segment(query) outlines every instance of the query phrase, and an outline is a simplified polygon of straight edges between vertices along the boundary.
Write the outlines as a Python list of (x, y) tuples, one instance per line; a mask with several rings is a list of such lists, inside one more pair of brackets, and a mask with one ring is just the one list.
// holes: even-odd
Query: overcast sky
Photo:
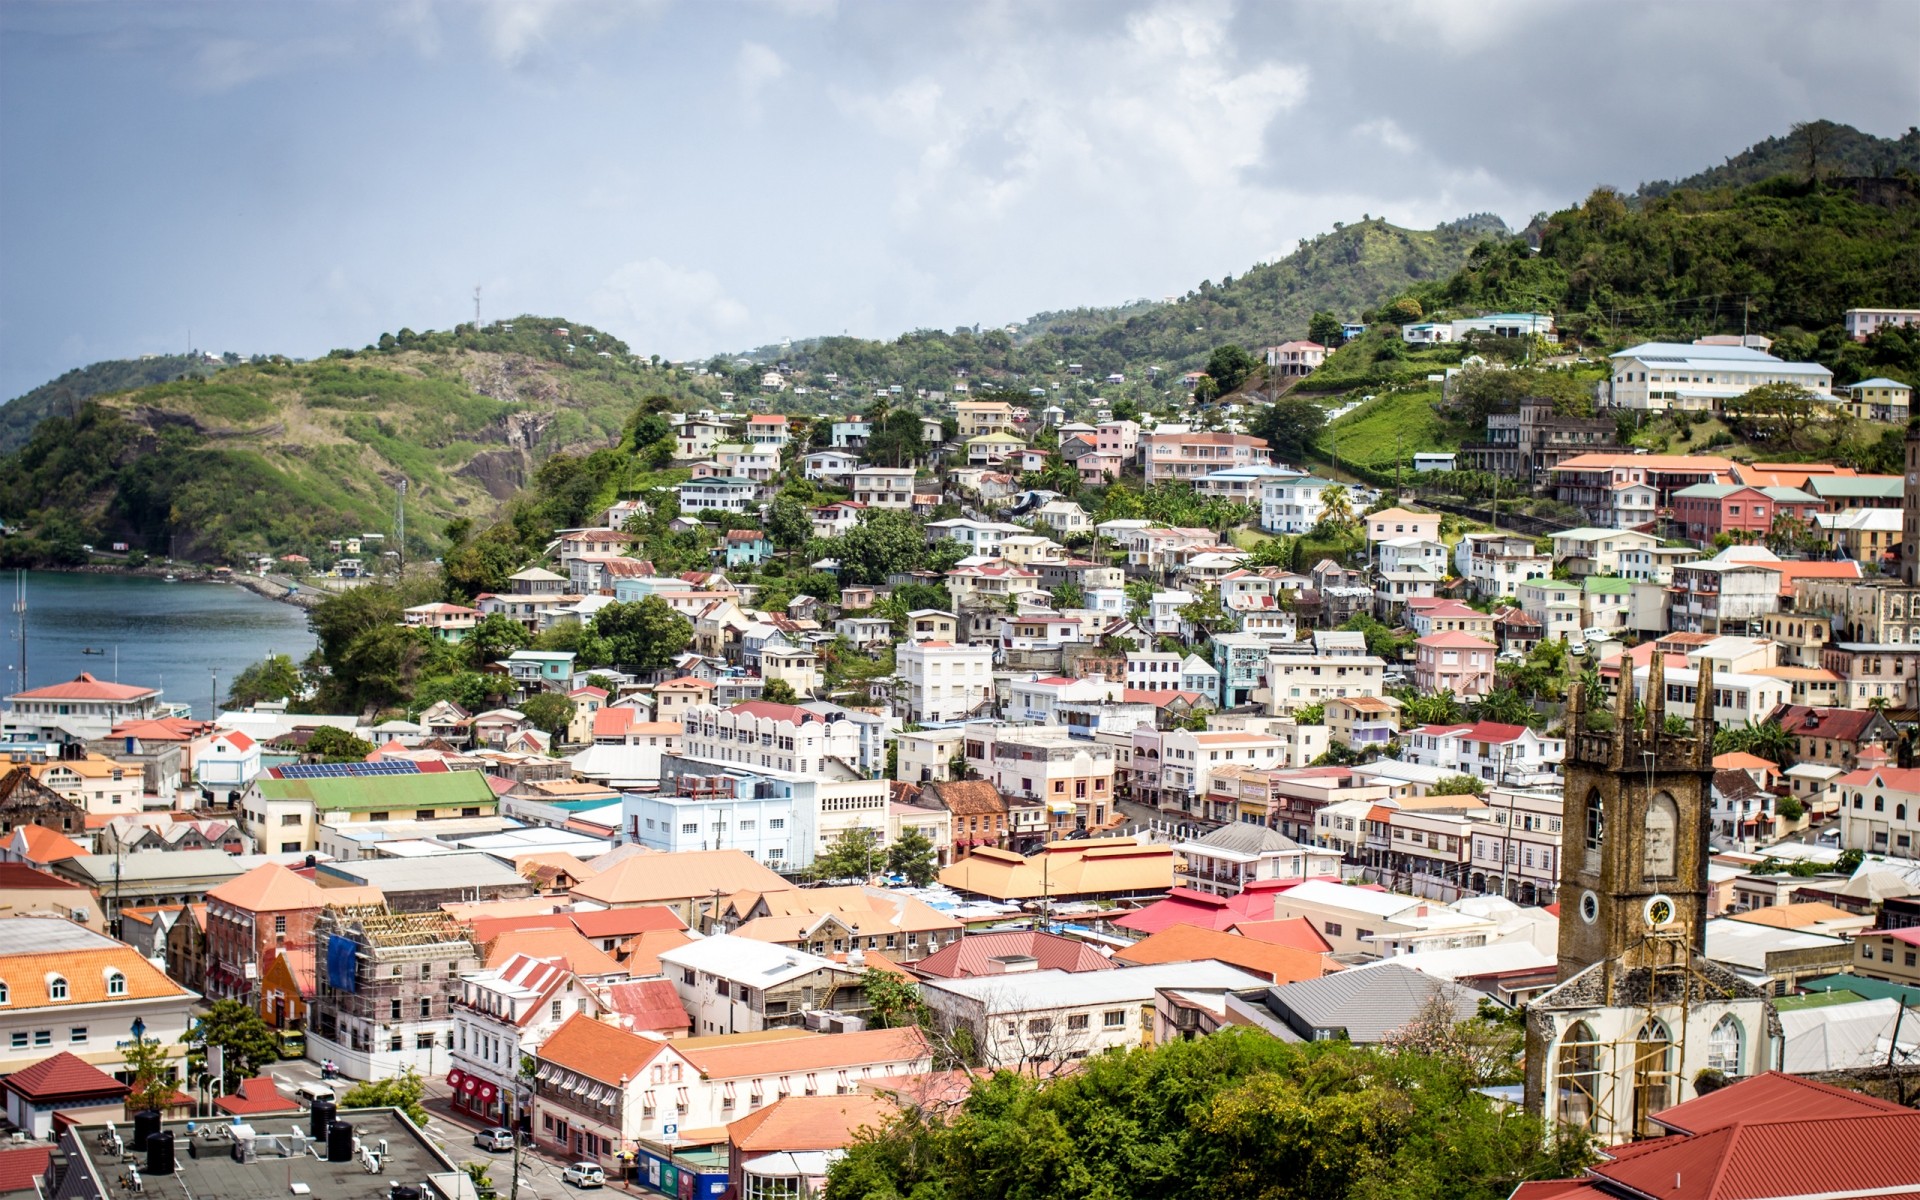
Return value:
[(1688, 174), (1806, 118), (1827, 117), (1892, 137), (1920, 118), (1920, 5), (1912, 0), (1630, 4), (1495, 0), (1389, 3), (771, 1), (766, 3), (381, 3), (0, 4), (0, 398), (98, 359), (184, 348), (314, 355), (401, 328), (445, 328), (470, 317), (477, 283), (487, 319), (532, 311), (609, 328), (640, 351), (680, 358), (825, 332), (887, 337), (915, 327), (1006, 323), (1042, 310), (1173, 294), (1290, 251), (1298, 239), (1367, 213), (1416, 227), (1487, 209), (1517, 225), (1592, 188)]

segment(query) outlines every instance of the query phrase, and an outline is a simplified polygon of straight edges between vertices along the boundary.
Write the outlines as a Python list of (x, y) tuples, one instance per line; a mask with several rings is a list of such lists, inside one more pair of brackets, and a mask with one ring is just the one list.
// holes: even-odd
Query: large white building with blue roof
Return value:
[(1611, 354), (1612, 376), (1607, 391), (1611, 407), (1648, 411), (1686, 410), (1717, 411), (1725, 401), (1767, 384), (1792, 384), (1824, 400), (1833, 401), (1833, 372), (1816, 363), (1792, 363), (1755, 349), (1733, 346), (1649, 342)]

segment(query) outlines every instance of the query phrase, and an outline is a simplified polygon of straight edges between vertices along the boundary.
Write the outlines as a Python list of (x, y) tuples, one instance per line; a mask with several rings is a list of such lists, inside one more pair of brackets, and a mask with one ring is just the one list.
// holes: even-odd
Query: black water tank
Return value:
[(137, 1151), (145, 1149), (150, 1136), (161, 1131), (162, 1117), (158, 1110), (144, 1110), (136, 1113), (134, 1119), (134, 1133), (132, 1148)]
[(351, 1123), (335, 1121), (327, 1134), (328, 1161), (335, 1163), (352, 1162), (354, 1135)]
[(388, 1195), (388, 1200), (421, 1200), (421, 1190), (413, 1186), (397, 1184), (390, 1188)]
[(155, 1131), (148, 1138), (146, 1143), (147, 1161), (146, 1174), (151, 1177), (161, 1177), (170, 1176), (174, 1171), (174, 1134), (169, 1131)]
[(334, 1121), (337, 1107), (333, 1100), (316, 1100), (310, 1110), (309, 1137), (316, 1142), (324, 1141), (328, 1135), (328, 1131)]

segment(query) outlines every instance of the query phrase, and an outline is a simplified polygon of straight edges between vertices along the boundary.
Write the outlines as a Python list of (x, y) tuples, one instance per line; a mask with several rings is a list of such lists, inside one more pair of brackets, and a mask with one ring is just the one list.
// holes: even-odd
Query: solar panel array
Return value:
[(270, 769), (269, 774), (277, 779), (301, 779), (407, 775), (420, 774), (418, 764), (407, 759), (369, 762), (361, 761), (337, 763), (295, 764)]

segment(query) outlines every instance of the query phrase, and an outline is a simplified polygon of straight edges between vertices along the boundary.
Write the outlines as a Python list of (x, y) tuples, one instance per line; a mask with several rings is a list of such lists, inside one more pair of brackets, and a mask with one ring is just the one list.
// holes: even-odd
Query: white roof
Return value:
[(1613, 360), (1631, 359), (1660, 367), (1715, 369), (1733, 367), (1770, 370), (1785, 374), (1831, 377), (1832, 371), (1816, 363), (1790, 363), (1761, 351), (1741, 346), (1706, 346), (1691, 344), (1649, 342), (1628, 348), (1609, 356)]
[(716, 934), (663, 952), (658, 956), (662, 962), (765, 988), (835, 965), (828, 959), (776, 944), (728, 934)]
[(1359, 764), (1351, 768), (1352, 773), (1368, 779), (1430, 785), (1458, 774), (1458, 771), (1406, 761), (1383, 758), (1367, 763)]
[(1349, 969), (1363, 970), (1389, 962), (1437, 978), (1452, 981), (1462, 977), (1502, 972), (1538, 969), (1555, 965), (1557, 957), (1528, 942), (1508, 942), (1472, 947), (1427, 950), (1396, 956)]
[(1715, 918), (1707, 922), (1705, 933), (1705, 950), (1707, 957), (1749, 971), (1765, 971), (1768, 954), (1782, 951), (1845, 947), (1850, 944), (1847, 939), (1780, 928), (1727, 918)]
[(1392, 917), (1414, 907), (1425, 904), (1437, 909), (1441, 907), (1437, 901), (1428, 901), (1412, 896), (1373, 891), (1369, 889), (1319, 880), (1309, 880), (1278, 895), (1275, 903), (1282, 906), (1295, 901), (1351, 910), (1385, 918)]
[(1157, 964), (1107, 971), (1073, 973), (1055, 969), (955, 979), (928, 980), (921, 985), (930, 990), (941, 990), (983, 1002), (990, 1013), (1027, 1011), (1034, 1009), (1150, 1001), (1157, 989), (1232, 990), (1270, 986), (1273, 980), (1210, 960)]
[[(1899, 1001), (1889, 998), (1779, 1012), (1785, 1043), (1782, 1070), (1796, 1074), (1885, 1065), (1900, 1015)], [(1920, 1042), (1920, 1035), (1910, 1024), (1901, 1030), (1900, 1047), (1909, 1062)]]

